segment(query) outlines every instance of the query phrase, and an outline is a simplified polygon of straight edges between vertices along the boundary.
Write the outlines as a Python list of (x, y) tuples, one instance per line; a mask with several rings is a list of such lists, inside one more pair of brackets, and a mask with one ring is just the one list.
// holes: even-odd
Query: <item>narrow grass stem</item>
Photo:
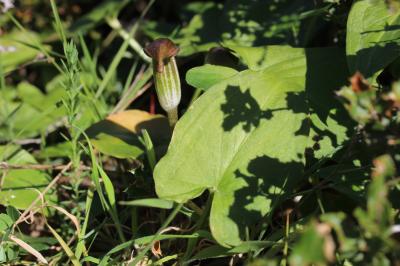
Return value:
[(46, 187), (36, 199), (32, 201), (28, 208), (25, 209), (25, 210), (20, 216), (14, 224), (13, 227), (13, 229), (20, 223), (25, 220), (25, 219), (35, 206), (44, 196), (59, 180), (64, 174), (66, 172), (71, 168), (72, 164), (72, 162), (69, 162), (61, 171)]
[(191, 99), (190, 104), (191, 105), (195, 102), (200, 95), (201, 95), (202, 91), (201, 89), (196, 88)]
[(140, 22), (142, 21), (144, 16), (150, 8), (155, 1), (156, 0), (151, 0), (143, 11), (139, 19), (132, 28), (131, 28), (119, 49), (112, 61), (95, 95), (96, 99), (100, 97), (114, 74), (119, 64), (123, 58), (127, 49), (130, 44), (130, 40), (134, 35), (136, 32)]
[[(202, 211), (201, 215), (196, 223), (194, 227), (194, 231), (196, 231), (202, 228), (209, 215), (211, 207), (213, 197), (213, 193), (210, 193), (207, 200), (205, 207)], [(189, 239), (185, 253), (182, 259), (182, 264), (184, 265), (186, 261), (188, 261), (193, 252), (194, 249), (198, 241), (197, 237), (192, 239)]]
[(125, 41), (127, 40), (129, 41), (129, 45), (145, 62), (150, 63), (151, 63), (151, 58), (146, 55), (143, 51), (143, 47), (133, 38), (131, 37), (130, 33), (123, 29), (123, 28), (120, 22), (117, 18), (107, 18), (106, 20), (109, 26), (117, 32)]
[(288, 253), (289, 243), (289, 234), (290, 222), (289, 217), (290, 219), (290, 213), (287, 213), (286, 215), (285, 232), (285, 240), (283, 252), (284, 257), (281, 264), (282, 266), (286, 266), (287, 264)]
[(149, 244), (141, 251), (138, 255), (129, 265), (138, 265), (138, 264), (143, 258), (149, 250), (150, 250), (154, 243), (157, 238), (161, 233), (172, 221), (181, 209), (183, 205), (183, 203), (181, 203), (177, 205), (176, 206), (156, 233), (153, 237)]

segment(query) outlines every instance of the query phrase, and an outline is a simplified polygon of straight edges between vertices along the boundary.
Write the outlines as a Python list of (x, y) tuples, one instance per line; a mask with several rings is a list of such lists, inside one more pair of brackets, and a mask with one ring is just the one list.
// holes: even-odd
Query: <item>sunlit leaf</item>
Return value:
[(0, 36), (0, 46), (2, 46), (5, 51), (0, 51), (2, 63), (3, 71), (7, 72), (15, 69), (22, 64), (27, 63), (35, 59), (40, 53), (38, 50), (25, 44), (32, 44), (34, 39), (39, 40), (38, 36), (31, 32), (14, 32), (9, 34)]
[[(314, 105), (308, 101), (318, 88), (321, 95), (332, 93), (332, 84), (322, 78), (318, 70), (326, 68), (319, 65), (332, 68), (342, 63), (333, 57), (340, 54), (331, 49), (298, 49), (286, 47), (284, 54), (271, 59), (273, 63), (259, 71), (246, 70), (213, 86), (195, 102), (177, 124), (167, 155), (157, 165), (154, 174), (157, 194), (162, 198), (182, 202), (198, 196), (207, 189), (214, 193), (210, 219), (210, 227), (213, 235), (220, 244), (227, 246), (238, 246), (244, 237), (245, 228), (252, 225), (270, 213), (272, 204), (279, 200), (284, 193), (288, 193), (293, 185), (300, 181), (304, 160), (304, 152), (308, 142), (310, 130), (308, 116)], [(326, 114), (321, 110), (321, 119), (326, 120)], [(311, 62), (315, 65), (313, 69), (309, 69)]]
[(400, 27), (400, 11), (390, 12), (384, 0), (363, 0), (354, 2), (347, 23), (347, 31), (346, 48), (350, 72), (353, 73), (358, 70), (367, 78), (374, 76), (390, 63), (395, 60), (399, 53)]
[(186, 80), (188, 84), (192, 86), (203, 90), (207, 90), (212, 86), (223, 80), (233, 76), (239, 72), (237, 70), (227, 67), (207, 64), (202, 66), (193, 68), (189, 70), (186, 74)]
[(213, 235), (221, 245), (239, 245), (244, 227), (260, 219), (270, 211), (271, 200), (279, 197), (284, 187), (288, 187), (296, 181), (296, 175), (301, 171), (304, 160), (302, 156), (307, 140), (308, 128), (301, 129), (301, 124), (308, 112), (304, 96), (304, 56), (287, 62), (286, 72), (281, 72), (272, 67), (259, 72), (245, 71), (210, 88), (189, 110), (177, 124), (167, 155), (157, 164), (154, 175), (157, 194), (162, 198), (183, 202), (200, 195), (206, 188), (214, 192), (214, 199), (211, 212), (210, 225)]
[[(3, 184), (0, 193), (0, 204), (5, 205), (11, 205), (19, 209), (26, 209), (31, 203), (34, 200), (39, 196), (39, 192), (43, 190), (48, 185), (50, 178), (47, 174), (42, 171), (30, 169), (19, 169), (17, 170), (9, 170), (2, 180)], [(10, 163), (20, 165), (37, 163), (33, 156), (24, 150), (19, 149), (17, 146), (0, 146), (0, 154), (4, 155), (3, 159)], [(45, 198), (49, 200), (54, 200), (54, 195), (48, 194)]]

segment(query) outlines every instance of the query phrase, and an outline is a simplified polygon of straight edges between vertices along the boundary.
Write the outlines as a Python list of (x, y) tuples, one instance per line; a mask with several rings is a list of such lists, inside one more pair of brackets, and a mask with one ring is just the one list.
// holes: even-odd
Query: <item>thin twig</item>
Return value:
[(138, 91), (136, 93), (131, 99), (127, 100), (126, 100), (133, 91), (138, 82), (142, 79), (143, 76), (145, 71), (145, 67), (143, 66), (142, 66), (131, 85), (130, 86), (122, 95), (120, 100), (112, 111), (111, 114), (117, 113), (117, 112), (125, 110), (129, 105), (139, 97), (152, 85), (151, 81), (142, 86), (142, 88)]
[[(68, 165), (58, 165), (38, 164), (32, 164), (24, 165), (10, 164), (6, 162), (0, 162), (0, 169), (14, 170), (21, 169), (43, 170), (62, 170)], [(79, 169), (82, 170), (90, 170), (91, 168), (89, 166), (81, 165)]]
[(22, 139), (12, 140), (11, 142), (18, 145), (23, 145), (36, 144), (40, 144), (42, 143), (42, 139), (40, 138), (34, 138), (32, 139)]
[(128, 40), (130, 46), (145, 62), (150, 63), (151, 59), (143, 52), (143, 48), (136, 40), (133, 36), (131, 36), (129, 32), (124, 30), (123, 27), (120, 22), (117, 18), (106, 18), (107, 24), (121, 36), (124, 40)]
[(389, 186), (396, 186), (400, 181), (400, 177), (394, 177), (394, 178), (388, 181), (387, 184)]
[(3, 187), (5, 178), (8, 172), (8, 170), (4, 170), (6, 171), (3, 171), (2, 176), (0, 182), (0, 191)]
[(39, 54), (36, 58), (26, 63), (21, 65), (17, 68), (16, 68), (4, 73), (6, 77), (7, 76), (11, 74), (15, 71), (19, 71), (33, 64), (38, 63), (46, 62), (49, 63), (49, 59), (47, 58), (43, 58), (43, 54)]
[(69, 162), (68, 164), (64, 166), (64, 167), (61, 171), (46, 187), (42, 192), (30, 205), (20, 216), (14, 224), (13, 226), (13, 230), (19, 223), (23, 222), (25, 218), (41, 199), (58, 181), (64, 174), (66, 172), (71, 168), (72, 164), (72, 162)]
[(65, 116), (63, 117), (56, 122), (52, 124), (49, 125), (46, 129), (46, 136), (55, 131), (59, 128), (64, 127), (67, 122), (67, 117)]
[(148, 82), (150, 83), (145, 84), (136, 94), (133, 98), (128, 101), (125, 102), (122, 106), (123, 107), (115, 108), (112, 113), (117, 113), (115, 112), (123, 111), (133, 102), (138, 98), (145, 92), (147, 91), (147, 89), (151, 87), (152, 83), (153, 82)]

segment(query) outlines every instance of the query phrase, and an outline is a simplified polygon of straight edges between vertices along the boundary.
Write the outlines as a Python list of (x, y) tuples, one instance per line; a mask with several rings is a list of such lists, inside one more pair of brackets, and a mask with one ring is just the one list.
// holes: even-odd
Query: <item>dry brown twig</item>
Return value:
[(72, 164), (72, 162), (69, 162), (68, 164), (64, 166), (64, 167), (60, 172), (46, 187), (40, 194), (20, 216), (14, 224), (13, 227), (13, 229), (20, 223), (25, 220), (25, 218), (32, 210), (36, 205), (42, 198), (58, 181), (64, 174), (66, 172), (71, 168)]
[[(37, 164), (20, 165), (16, 164), (10, 164), (6, 162), (0, 162), (0, 171), (1, 169), (10, 170), (26, 169), (39, 170), (62, 170), (68, 165), (57, 165)], [(80, 165), (80, 170), (87, 170), (92, 169), (89, 167), (84, 165)]]
[(131, 85), (130, 86), (127, 90), (121, 97), (120, 101), (116, 104), (115, 108), (112, 110), (110, 114), (113, 114), (124, 110), (134, 101), (144, 93), (147, 89), (151, 87), (152, 83), (151, 81), (143, 85), (141, 89), (127, 101), (126, 100), (126, 99), (132, 92), (136, 85), (141, 79), (143, 76), (145, 71), (145, 67), (143, 66), (142, 66)]
[[(41, 193), (39, 190), (39, 195), (30, 205), (19, 217), (15, 223), (13, 224), (12, 231), (14, 231), (16, 226), (20, 223), (24, 221), (29, 217), (32, 217), (37, 210), (34, 209), (39, 201), (42, 201), (42, 208), (44, 204), (44, 196), (59, 180), (64, 174), (67, 171), (71, 168), (73, 162), (69, 162), (60, 172), (46, 187)], [(48, 264), (48, 262), (40, 252), (39, 252), (27, 243), (10, 233), (9, 239), (20, 246), (32, 255), (37, 258), (38, 261), (43, 264)], [(77, 222), (72, 219), (72, 220), (75, 224)], [(40, 207), (36, 209), (43, 209)], [(72, 215), (68, 215), (69, 218)], [(60, 210), (63, 212), (65, 210)]]

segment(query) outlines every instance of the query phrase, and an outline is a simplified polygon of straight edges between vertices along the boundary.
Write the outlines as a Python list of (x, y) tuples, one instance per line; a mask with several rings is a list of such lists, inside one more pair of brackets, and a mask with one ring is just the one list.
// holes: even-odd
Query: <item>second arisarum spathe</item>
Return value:
[(170, 125), (173, 127), (176, 123), (178, 119), (178, 106), (181, 99), (181, 87), (179, 74), (176, 63), (175, 58), (180, 49), (170, 40), (166, 38), (161, 38), (154, 41), (145, 47), (144, 50), (147, 55), (152, 58), (153, 66), (153, 73), (156, 91), (161, 107), (167, 112)]

